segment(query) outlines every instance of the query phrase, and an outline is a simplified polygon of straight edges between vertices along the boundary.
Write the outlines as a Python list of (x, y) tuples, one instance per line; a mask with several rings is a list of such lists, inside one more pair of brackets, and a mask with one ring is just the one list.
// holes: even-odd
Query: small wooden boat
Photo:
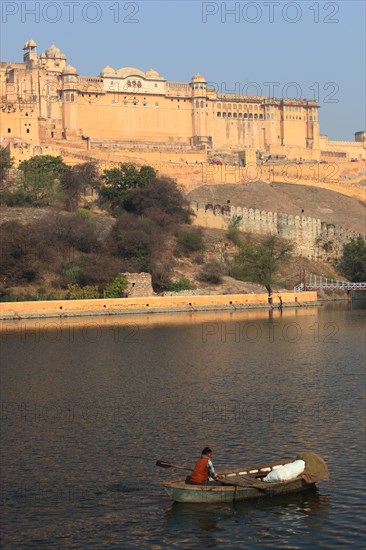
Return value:
[(185, 503), (216, 503), (233, 502), (262, 497), (269, 497), (302, 491), (314, 486), (316, 481), (311, 482), (304, 480), (302, 474), (292, 480), (270, 483), (261, 481), (269, 472), (279, 467), (294, 461), (290, 460), (283, 460), (275, 463), (256, 466), (252, 466), (220, 473), (224, 477), (219, 481), (223, 484), (220, 486), (216, 484), (194, 485), (186, 481), (186, 478), (181, 478), (170, 481), (166, 481), (160, 484), (174, 501)]

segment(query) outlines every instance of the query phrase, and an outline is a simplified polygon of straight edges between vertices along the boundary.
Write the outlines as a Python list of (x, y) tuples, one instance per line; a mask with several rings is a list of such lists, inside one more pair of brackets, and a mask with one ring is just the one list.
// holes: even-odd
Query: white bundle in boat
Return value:
[(281, 466), (271, 471), (262, 481), (267, 482), (287, 481), (295, 478), (303, 472), (305, 468), (305, 462), (302, 460), (295, 460), (294, 462)]

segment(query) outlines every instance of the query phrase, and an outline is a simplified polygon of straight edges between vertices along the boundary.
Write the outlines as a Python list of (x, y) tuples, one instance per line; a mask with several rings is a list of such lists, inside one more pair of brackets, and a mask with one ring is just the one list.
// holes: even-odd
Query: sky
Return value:
[(31, 37), (38, 43), (38, 56), (54, 42), (65, 54), (69, 63), (77, 68), (78, 74), (86, 76), (97, 76), (104, 66), (109, 65), (115, 69), (127, 66), (136, 67), (144, 71), (153, 68), (168, 80), (188, 82), (197, 71), (205, 76), (208, 82), (220, 92), (256, 93), (278, 97), (318, 99), (320, 107), (319, 116), (321, 133), (326, 134), (333, 140), (354, 140), (354, 132), (366, 129), (365, 112), (365, 35), (366, 21), (364, 0), (318, 1), (299, 0), (295, 2), (278, 0), (248, 1), (202, 1), (198, 0), (172, 1), (138, 0), (128, 1), (112, 0), (94, 1), (82, 0), (28, 1), (0, 0), (1, 11), (0, 60), (10, 62), (21, 62), (24, 42)]

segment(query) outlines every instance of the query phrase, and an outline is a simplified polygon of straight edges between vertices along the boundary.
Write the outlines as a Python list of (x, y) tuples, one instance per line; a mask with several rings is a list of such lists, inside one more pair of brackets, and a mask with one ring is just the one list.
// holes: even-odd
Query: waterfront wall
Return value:
[(243, 232), (267, 235), (276, 235), (282, 238), (289, 239), (295, 243), (295, 252), (298, 256), (302, 256), (317, 261), (328, 261), (339, 260), (343, 254), (343, 248), (352, 238), (356, 238), (359, 234), (351, 230), (310, 217), (289, 215), (279, 212), (268, 212), (257, 209), (215, 204), (205, 204), (192, 202), (191, 206), (195, 214), (194, 224), (199, 226), (226, 230), (233, 219), (237, 219), (238, 227)]
[[(231, 310), (254, 307), (268, 307), (268, 294), (237, 294), (233, 295), (172, 296), (163, 296), (110, 299), (70, 300), (0, 303), (0, 320), (39, 317), (63, 317), (83, 315), (118, 315), (132, 313), (141, 313), (179, 311), (198, 311), (227, 309)], [(278, 306), (280, 295), (284, 306), (298, 306), (317, 302), (317, 292), (307, 292), (293, 293), (287, 292), (273, 294), (273, 304)]]

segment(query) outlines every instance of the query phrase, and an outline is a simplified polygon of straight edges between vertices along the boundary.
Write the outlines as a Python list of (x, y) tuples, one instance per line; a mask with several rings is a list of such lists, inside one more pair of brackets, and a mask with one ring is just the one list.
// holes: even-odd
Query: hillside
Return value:
[[(176, 238), (172, 237), (167, 242), (161, 257), (162, 262), (167, 258), (172, 262), (170, 279), (175, 280), (184, 278), (190, 280), (191, 288), (190, 293), (201, 294), (258, 293), (265, 292), (265, 288), (257, 284), (240, 281), (223, 274), (221, 283), (213, 284), (200, 281), (199, 276), (204, 264), (213, 260), (222, 261), (233, 256), (237, 251), (237, 247), (228, 239), (225, 231), (216, 229), (202, 229), (202, 237), (205, 244), (205, 252), (176, 253), (177, 243)], [(51, 294), (56, 298), (63, 298), (65, 294), (65, 285), (60, 274), (65, 265), (69, 265), (71, 260), (72, 265), (82, 265), (87, 272), (93, 271), (104, 276), (109, 270), (118, 269), (118, 264), (111, 266), (111, 257), (100, 252), (96, 255), (82, 253), (73, 248), (71, 254), (69, 249), (62, 247), (56, 239), (51, 252), (43, 256), (43, 248), (34, 250), (32, 257), (28, 258), (37, 271), (36, 277), (30, 281), (22, 281), (3, 287), (5, 293), (39, 295), (41, 290), (44, 295)], [(54, 208), (11, 208), (3, 206), (0, 209), (0, 224), (17, 222), (25, 225), (31, 234), (35, 227), (49, 229), (50, 219), (54, 220), (55, 228), (66, 227), (67, 220), (73, 219), (71, 214)], [(294, 258), (290, 263), (281, 269), (279, 276), (282, 282), (278, 289), (292, 289), (298, 282), (300, 269), (303, 268), (317, 274), (339, 279), (343, 278), (330, 263), (313, 262), (309, 260)], [(95, 228), (100, 239), (107, 239), (116, 219), (106, 214), (90, 213), (90, 222)], [(252, 236), (252, 241), (260, 243), (263, 237)], [(47, 237), (44, 237), (45, 250), (47, 247)], [(182, 229), (192, 230), (191, 226), (186, 226)]]
[(300, 215), (319, 219), (324, 222), (340, 225), (365, 235), (366, 227), (366, 209), (364, 204), (357, 200), (327, 189), (323, 189), (307, 186), (278, 183), (269, 184), (258, 181), (241, 185), (204, 185), (190, 192), (188, 196), (191, 201), (207, 204), (231, 205), (295, 215)]

